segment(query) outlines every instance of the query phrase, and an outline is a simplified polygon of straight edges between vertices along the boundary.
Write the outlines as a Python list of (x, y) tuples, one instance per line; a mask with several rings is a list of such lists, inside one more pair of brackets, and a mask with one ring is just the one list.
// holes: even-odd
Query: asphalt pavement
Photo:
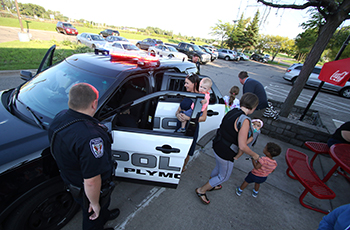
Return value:
[[(248, 172), (253, 168), (251, 161), (246, 159), (245, 154), (236, 162), (230, 179), (222, 184), (223, 189), (206, 193), (211, 202), (208, 206), (203, 204), (195, 193), (195, 189), (206, 183), (212, 170), (216, 166), (210, 142), (204, 148), (197, 150), (190, 162), (186, 171), (182, 174), (180, 183), (177, 189), (164, 188), (123, 182), (118, 182), (112, 196), (111, 208), (119, 207), (121, 214), (116, 220), (108, 222), (106, 226), (116, 229), (131, 229), (144, 230), (155, 229), (251, 229), (294, 229), (303, 230), (316, 229), (324, 214), (305, 208), (299, 203), (299, 197), (305, 188), (298, 181), (290, 178), (286, 175), (287, 166), (285, 160), (285, 153), (288, 148), (293, 148), (307, 154), (309, 158), (313, 156), (313, 152), (283, 142), (261, 134), (253, 150), (262, 155), (263, 149), (267, 142), (274, 142), (281, 146), (282, 150), (281, 155), (275, 158), (278, 163), (276, 170), (269, 176), (266, 182), (262, 184), (257, 199), (251, 196), (253, 185), (249, 185), (239, 198), (235, 193), (235, 187), (240, 186)], [(335, 175), (326, 183), (336, 194), (336, 198), (332, 200), (320, 200), (308, 194), (304, 200), (305, 202), (326, 210), (332, 210), (344, 204), (350, 203), (350, 184), (343, 176)], [(323, 178), (334, 164), (330, 157), (321, 155), (317, 157), (314, 163), (314, 167), (318, 175)], [(71, 222), (63, 230), (75, 230), (81, 226), (81, 212), (79, 212)]]

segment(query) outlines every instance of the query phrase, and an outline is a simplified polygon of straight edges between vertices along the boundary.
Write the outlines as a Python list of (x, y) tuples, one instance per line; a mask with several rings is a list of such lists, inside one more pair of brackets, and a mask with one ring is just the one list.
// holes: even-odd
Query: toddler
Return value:
[(281, 154), (281, 147), (273, 142), (268, 142), (263, 151), (263, 153), (267, 156), (261, 157), (256, 162), (253, 158), (252, 161), (254, 168), (251, 172), (250, 171), (241, 186), (236, 188), (236, 194), (240, 197), (242, 193), (245, 188), (246, 188), (248, 184), (254, 182), (255, 184), (252, 194), (253, 197), (257, 197), (259, 190), (260, 184), (266, 181), (267, 177), (270, 173), (274, 171), (277, 166), (277, 163), (273, 158)]
[(240, 108), (240, 101), (236, 97), (239, 93), (239, 87), (235, 86), (233, 86), (230, 90), (229, 92), (229, 96), (227, 96), (227, 95), (223, 97), (225, 104), (225, 113), (226, 113), (232, 109), (235, 108)]
[[(203, 103), (201, 111), (203, 112), (207, 107), (209, 103), (210, 97), (210, 92), (212, 84), (212, 82), (210, 78), (205, 77), (205, 78), (202, 79), (199, 84), (199, 93), (205, 94), (205, 100), (202, 101)], [(193, 111), (194, 105), (191, 99), (185, 98), (180, 104), (181, 111), (180, 112), (180, 113), (184, 113), (187, 116), (191, 117), (191, 115)], [(183, 121), (185, 122), (181, 122), (181, 127), (176, 131), (179, 132), (185, 132), (185, 128), (187, 121)]]
[[(263, 126), (263, 121), (259, 119), (254, 119), (250, 122), (252, 122), (253, 133), (252, 134), (250, 130), (248, 134), (247, 144), (250, 148), (251, 147), (256, 143), (258, 137), (261, 132), (260, 130)], [(243, 155), (243, 151), (241, 151), (240, 148), (237, 154), (234, 158), (234, 160), (236, 160), (241, 156)]]

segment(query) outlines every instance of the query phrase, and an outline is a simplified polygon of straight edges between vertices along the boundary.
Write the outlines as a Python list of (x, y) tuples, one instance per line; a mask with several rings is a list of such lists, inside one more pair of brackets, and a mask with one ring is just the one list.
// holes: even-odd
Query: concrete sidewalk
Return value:
[[(205, 183), (215, 165), (215, 159), (213, 155), (210, 142), (205, 148), (198, 151), (190, 162), (187, 171), (183, 174), (178, 189), (170, 189), (122, 182), (117, 185), (112, 197), (111, 208), (118, 207), (121, 211), (121, 215), (116, 220), (109, 222), (106, 226), (118, 229), (158, 229), (295, 229), (316, 229), (324, 214), (302, 207), (298, 199), (304, 188), (298, 181), (290, 178), (286, 175), (287, 166), (285, 160), (285, 153), (288, 148), (294, 148), (312, 157), (313, 152), (293, 146), (261, 134), (253, 150), (262, 155), (262, 150), (266, 143), (271, 141), (280, 145), (282, 149), (281, 155), (276, 158), (278, 165), (276, 169), (261, 186), (257, 199), (250, 196), (254, 185), (249, 185), (239, 198), (235, 193), (235, 188), (242, 183), (246, 175), (253, 167), (250, 160), (245, 160), (246, 156), (242, 156), (235, 164), (233, 172), (229, 181), (225, 182), (221, 190), (206, 193), (211, 202), (209, 205), (202, 204), (194, 190)], [(341, 175), (331, 177), (327, 184), (337, 195), (334, 200), (319, 200), (308, 193), (304, 201), (326, 210), (332, 210), (337, 207), (350, 202), (350, 183)], [(314, 163), (315, 169), (322, 179), (333, 165), (332, 158), (325, 156), (319, 156)], [(81, 226), (81, 213), (77, 213), (76, 218), (63, 229), (76, 229)]]

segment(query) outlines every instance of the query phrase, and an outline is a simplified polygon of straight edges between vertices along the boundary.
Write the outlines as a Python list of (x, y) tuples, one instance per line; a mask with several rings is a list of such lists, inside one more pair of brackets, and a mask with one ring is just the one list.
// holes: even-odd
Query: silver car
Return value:
[[(350, 80), (346, 82), (346, 83), (343, 87), (334, 85), (329, 83), (325, 82), (322, 88), (323, 89), (331, 91), (336, 92), (341, 96), (346, 98), (350, 98)], [(294, 64), (289, 67), (283, 77), (286, 80), (292, 82), (293, 85), (299, 74), (303, 66), (303, 64), (297, 63), (299, 64)], [(321, 82), (322, 81), (318, 79), (318, 77), (321, 71), (322, 67), (316, 66), (315, 66), (306, 83), (307, 86), (318, 87)]]
[(219, 58), (223, 59), (227, 61), (234, 60), (238, 60), (238, 58), (236, 52), (231, 50), (225, 49), (219, 49), (218, 52), (218, 58)]
[(89, 33), (81, 33), (83, 34), (79, 34), (76, 39), (77, 39), (77, 42), (85, 45), (93, 49), (100, 48), (101, 48), (105, 45), (107, 41), (101, 36), (97, 34)]
[(179, 60), (187, 61), (188, 60), (188, 56), (185, 54), (180, 52), (172, 46), (164, 45), (160, 44), (156, 46), (150, 46), (148, 49), (148, 53), (153, 56), (157, 57), (161, 57), (161, 58), (165, 57), (172, 58), (181, 59)]

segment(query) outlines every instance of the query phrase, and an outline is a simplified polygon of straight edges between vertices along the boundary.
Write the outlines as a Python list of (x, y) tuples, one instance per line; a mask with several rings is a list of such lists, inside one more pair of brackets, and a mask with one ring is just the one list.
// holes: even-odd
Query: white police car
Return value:
[[(73, 217), (78, 207), (64, 187), (57, 166), (50, 153), (47, 129), (51, 121), (58, 112), (67, 108), (69, 88), (79, 82), (86, 82), (95, 86), (99, 91), (100, 95), (98, 108), (95, 117), (110, 128), (114, 141), (112, 148), (114, 161), (118, 165), (115, 174), (116, 178), (176, 188), (180, 180), (182, 166), (193, 139), (193, 133), (197, 124), (197, 115), (201, 108), (200, 102), (205, 95), (185, 92), (184, 83), (186, 75), (198, 71), (193, 63), (176, 60), (159, 60), (153, 57), (142, 57), (113, 54), (111, 56), (91, 54), (80, 54), (74, 55), (52, 66), (52, 60), (55, 47), (52, 47), (45, 56), (34, 78), (31, 72), (22, 71), (21, 76), (26, 82), (17, 88), (1, 91), (0, 122), (0, 201), (0, 229), (60, 229)], [(200, 124), (198, 143), (204, 145), (216, 131), (224, 114), (224, 107), (222, 96), (217, 87), (213, 84), (206, 122)], [(174, 133), (176, 121), (175, 113), (183, 97), (190, 97), (195, 105), (186, 133)]]

